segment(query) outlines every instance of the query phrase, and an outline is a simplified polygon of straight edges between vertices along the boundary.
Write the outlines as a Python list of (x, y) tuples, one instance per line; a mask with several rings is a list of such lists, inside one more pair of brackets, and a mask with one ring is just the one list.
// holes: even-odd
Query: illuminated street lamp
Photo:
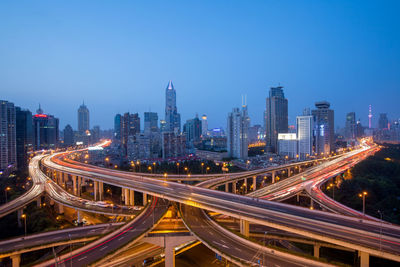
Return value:
[(148, 166), (148, 170), (149, 170), (151, 174), (152, 172), (152, 167), (150, 166)]
[(206, 175), (210, 169), (210, 167), (206, 167)]
[(11, 189), (10, 187), (6, 187), (5, 190), (5, 195), (6, 203), (8, 202), (8, 198), (7, 200), (8, 195), (8, 191), (12, 190)]
[(365, 198), (367, 194), (366, 190), (365, 192), (364, 190), (363, 192), (359, 194), (359, 197), (363, 199), (363, 214), (365, 217)]
[(154, 168), (154, 174), (156, 171), (156, 162), (153, 162), (153, 167), (154, 165), (153, 170)]
[(22, 218), (24, 219), (24, 224), (25, 234), (25, 238), (27, 234), (26, 216), (27, 218), (26, 214), (22, 214), (21, 217)]
[(201, 162), (201, 166), (202, 174), (204, 174), (204, 162)]
[(184, 167), (184, 169), (188, 174), (188, 167)]
[(179, 167), (180, 163), (178, 162), (176, 163), (177, 169), (177, 173), (179, 176)]

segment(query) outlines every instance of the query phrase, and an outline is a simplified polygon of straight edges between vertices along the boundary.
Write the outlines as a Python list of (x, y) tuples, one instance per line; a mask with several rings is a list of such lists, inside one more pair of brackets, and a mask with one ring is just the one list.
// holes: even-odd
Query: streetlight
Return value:
[(203, 173), (204, 175), (204, 162), (201, 162), (202, 175)]
[(8, 196), (7, 195), (9, 194), (7, 192), (11, 190), (11, 188), (10, 187), (6, 187), (5, 190), (5, 194), (6, 202), (7, 204), (8, 200), (7, 198)]
[(153, 170), (154, 168), (154, 173), (156, 173), (156, 162), (153, 162), (153, 167), (154, 165)]
[(140, 166), (139, 167), (139, 172), (141, 172), (141, 165), (139, 160), (137, 160), (136, 163), (136, 165)]
[(152, 167), (150, 166), (148, 166), (148, 170), (149, 170), (151, 174), (152, 172)]
[(25, 234), (25, 238), (27, 234), (26, 216), (26, 214), (22, 214), (21, 217), (22, 218), (24, 219), (24, 224)]
[(210, 167), (206, 167), (206, 175), (210, 169)]
[(178, 162), (176, 163), (177, 167), (177, 173), (179, 176), (179, 167), (180, 163)]
[(188, 167), (184, 167), (184, 172), (185, 170), (188, 174)]
[(367, 194), (366, 190), (365, 192), (364, 190), (363, 192), (359, 194), (359, 197), (363, 199), (363, 214), (365, 217), (365, 198)]

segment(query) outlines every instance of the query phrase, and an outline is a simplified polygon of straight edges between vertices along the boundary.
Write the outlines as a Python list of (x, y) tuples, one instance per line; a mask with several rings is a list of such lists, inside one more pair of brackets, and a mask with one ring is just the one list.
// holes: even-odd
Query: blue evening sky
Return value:
[(165, 88), (171, 78), (177, 91), (177, 104), (183, 122), (197, 114), (208, 114), (210, 127), (226, 126), (226, 115), (234, 107), (241, 105), (241, 94), (247, 94), (249, 112), (252, 123), (261, 123), (269, 87), (282, 84), (289, 102), (289, 123), (293, 123), (304, 107), (313, 107), (314, 101), (327, 100), (335, 111), (335, 124), (343, 126), (346, 113), (352, 111), (367, 125), (368, 104), (373, 104), (374, 118), (386, 111), (391, 119), (400, 118), (400, 15), (400, 1), (340, 1), (336, 0), (304, 1), (84, 1), (2, 1), (0, 4), (0, 97), (35, 112), (40, 101), (44, 111), (60, 118), (61, 130), (68, 123), (77, 128), (77, 109), (84, 99), (91, 113), (91, 126), (99, 125), (103, 128), (112, 128), (114, 114), (126, 112), (139, 112), (142, 119), (145, 111), (157, 111), (160, 118), (164, 118)]

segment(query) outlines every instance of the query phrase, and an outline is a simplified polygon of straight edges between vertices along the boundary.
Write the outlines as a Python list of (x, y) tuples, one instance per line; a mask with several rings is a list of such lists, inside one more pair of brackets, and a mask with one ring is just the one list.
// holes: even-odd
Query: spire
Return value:
[(168, 90), (174, 90), (174, 87), (172, 83), (172, 80), (170, 80), (167, 87)]
[(39, 108), (37, 110), (37, 114), (43, 114), (43, 110), (41, 109), (41, 105), (39, 102)]

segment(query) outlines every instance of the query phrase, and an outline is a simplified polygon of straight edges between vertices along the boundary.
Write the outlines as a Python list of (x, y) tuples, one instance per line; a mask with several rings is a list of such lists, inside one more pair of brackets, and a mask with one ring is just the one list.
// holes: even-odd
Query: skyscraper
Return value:
[(33, 128), (32, 113), (28, 110), (23, 110), (19, 107), (16, 107), (16, 145), (17, 161), (18, 169), (26, 169), (28, 162), (28, 152), (33, 151)]
[(316, 102), (315, 105), (317, 109), (312, 111), (312, 115), (314, 116), (315, 146), (315, 152), (319, 154), (323, 153), (326, 154), (333, 150), (334, 148), (334, 111), (330, 109), (330, 103), (326, 101), (322, 101), (320, 102)]
[(146, 134), (152, 132), (157, 132), (159, 131), (158, 124), (158, 114), (155, 112), (145, 112), (144, 115), (144, 133)]
[(180, 115), (177, 111), (176, 100), (176, 92), (172, 83), (170, 80), (166, 89), (166, 96), (165, 117), (166, 125), (165, 130), (167, 131), (176, 133), (180, 133), (181, 129), (181, 120)]
[(122, 122), (122, 118), (121, 114), (116, 114), (115, 118), (114, 119), (114, 139), (117, 140), (121, 141), (121, 130)]
[(192, 145), (194, 145), (200, 142), (200, 140), (202, 132), (202, 123), (196, 114), (196, 117), (193, 119), (187, 120), (184, 126), (184, 130), (183, 131), (186, 135), (186, 141)]
[(305, 159), (309, 156), (313, 154), (313, 142), (314, 138), (313, 134), (314, 126), (314, 121), (313, 116), (310, 115), (309, 111), (302, 114), (304, 115), (301, 116), (297, 116), (296, 121), (297, 127), (297, 131), (298, 149), (297, 149), (300, 159)]
[(37, 150), (44, 149), (53, 149), (57, 147), (59, 138), (59, 119), (54, 117), (53, 115), (44, 114), (40, 106), (38, 110), (37, 109), (37, 114), (33, 115), (34, 144), (34, 148)]
[(389, 128), (388, 127), (388, 118), (386, 113), (382, 113), (380, 114), (379, 115), (378, 126), (380, 130), (385, 129)]
[(282, 85), (277, 87), (271, 87), (269, 92), (269, 96), (266, 100), (265, 124), (266, 134), (266, 147), (267, 151), (272, 152), (277, 152), (277, 147), (278, 133), (288, 133), (288, 100), (285, 98)]
[(70, 146), (74, 145), (74, 131), (70, 124), (66, 125), (63, 131), (64, 135), (64, 146)]
[(351, 112), (346, 115), (345, 130), (345, 136), (347, 140), (352, 140), (356, 139), (356, 119), (355, 112)]
[(15, 169), (17, 165), (16, 146), (16, 114), (14, 104), (10, 102), (4, 100), (0, 100), (0, 174), (6, 174), (10, 171)]
[(202, 130), (202, 136), (204, 137), (208, 135), (208, 126), (207, 115), (203, 114), (201, 118)]
[(234, 158), (247, 159), (248, 155), (248, 130), (250, 123), (247, 110), (247, 106), (244, 104), (241, 112), (239, 108), (234, 108), (232, 112), (228, 114), (227, 125), (227, 145), (228, 155)]
[(84, 135), (86, 131), (90, 129), (89, 120), (89, 111), (85, 104), (84, 103), (79, 107), (78, 112), (78, 131), (79, 135)]

